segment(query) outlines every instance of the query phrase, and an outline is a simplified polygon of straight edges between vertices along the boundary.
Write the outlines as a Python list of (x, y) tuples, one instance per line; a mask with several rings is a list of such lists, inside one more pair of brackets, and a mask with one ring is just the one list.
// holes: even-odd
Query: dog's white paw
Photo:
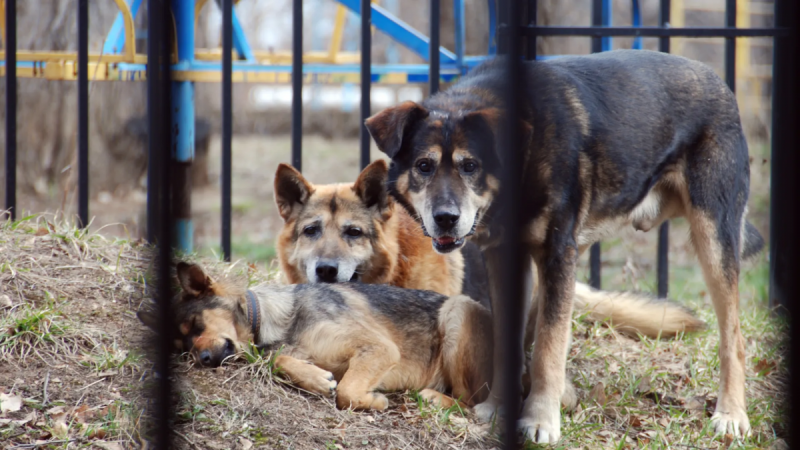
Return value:
[(484, 422), (491, 422), (495, 416), (501, 416), (502, 414), (501, 408), (491, 400), (486, 401), (478, 404), (473, 407), (474, 412), (479, 421)]
[(336, 390), (337, 384), (333, 374), (330, 372), (312, 365), (309, 367), (309, 371), (313, 372), (312, 374), (305, 383), (301, 386), (308, 390), (325, 396), (332, 396)]
[(524, 413), (517, 426), (523, 433), (526, 438), (537, 444), (550, 444), (558, 442), (561, 437), (560, 399), (537, 399), (529, 397), (525, 404)]
[(751, 430), (749, 420), (744, 410), (731, 408), (727, 411), (718, 406), (711, 419), (715, 435), (720, 435), (731, 434), (735, 437), (747, 437)]
[(548, 423), (531, 418), (524, 418), (519, 421), (518, 426), (526, 438), (537, 444), (553, 444), (559, 441), (561, 437), (560, 426), (559, 420), (554, 423)]

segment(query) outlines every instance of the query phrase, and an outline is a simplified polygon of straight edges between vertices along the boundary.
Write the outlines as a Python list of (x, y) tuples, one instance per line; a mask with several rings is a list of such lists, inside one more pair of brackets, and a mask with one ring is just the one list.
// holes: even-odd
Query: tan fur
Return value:
[(575, 283), (575, 311), (579, 314), (588, 313), (588, 318), (593, 321), (608, 321), (614, 328), (624, 332), (637, 333), (653, 338), (662, 337), (671, 337), (683, 332), (690, 332), (699, 331), (705, 329), (705, 323), (694, 316), (688, 311), (677, 307), (674, 304), (647, 299), (646, 297), (627, 292), (612, 292), (595, 290), (583, 283)]

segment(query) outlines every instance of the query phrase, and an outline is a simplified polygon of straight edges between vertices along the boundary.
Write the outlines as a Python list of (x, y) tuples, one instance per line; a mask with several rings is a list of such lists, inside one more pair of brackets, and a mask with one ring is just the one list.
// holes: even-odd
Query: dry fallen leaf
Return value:
[(47, 228), (43, 227), (39, 227), (35, 234), (33, 235), (38, 236), (43, 236), (49, 234), (49, 230)]
[(605, 405), (607, 399), (606, 395), (604, 391), (604, 386), (602, 382), (598, 382), (592, 389), (589, 394), (589, 398), (597, 402), (601, 406)]
[(69, 428), (66, 423), (62, 420), (55, 422), (52, 428), (52, 432), (53, 436), (62, 439), (66, 439), (68, 435)]
[(777, 366), (776, 362), (772, 361), (769, 361), (765, 359), (760, 359), (756, 365), (755, 364), (754, 371), (760, 376), (765, 376), (769, 374), (774, 371)]
[(733, 434), (732, 434), (729, 433), (724, 435), (723, 442), (725, 446), (725, 447), (729, 447), (733, 442), (734, 438)]
[(619, 364), (614, 360), (613, 360), (609, 363), (608, 368), (608, 372), (611, 374), (615, 374), (619, 372)]
[(631, 416), (629, 419), (629, 424), (633, 427), (638, 428), (642, 426), (642, 423), (639, 417), (635, 416)]
[(243, 450), (249, 450), (253, 447), (253, 443), (249, 440), (243, 437), (239, 437), (239, 441), (240, 447)]
[(4, 415), (7, 412), (15, 412), (20, 410), (22, 405), (22, 398), (11, 394), (0, 393), (0, 414)]
[(651, 380), (649, 375), (644, 375), (641, 379), (637, 387), (637, 392), (640, 394), (645, 394), (651, 391), (652, 387)]
[(0, 308), (9, 308), (13, 306), (13, 303), (11, 299), (8, 295), (0, 295)]
[(106, 450), (124, 450), (124, 447), (117, 442), (107, 442), (99, 441), (94, 444)]

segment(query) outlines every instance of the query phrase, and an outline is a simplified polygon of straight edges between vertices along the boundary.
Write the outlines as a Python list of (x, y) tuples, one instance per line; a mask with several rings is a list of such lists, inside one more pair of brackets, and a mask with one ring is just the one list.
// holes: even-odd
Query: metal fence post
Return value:
[[(596, 289), (601, 289), (601, 245), (599, 241), (590, 246), (589, 258), (590, 274), (589, 282), (590, 286)], [(593, 27), (602, 27), (604, 18), (605, 0), (592, 0), (592, 18), (591, 23)], [(596, 53), (604, 51), (604, 46), (609, 45), (604, 41), (605, 37), (600, 37), (596, 36), (592, 37), (591, 52)]]
[(88, 65), (89, 58), (88, 33), (89, 25), (88, 0), (79, 0), (77, 17), (78, 39), (78, 143), (78, 214), (80, 227), (86, 227), (89, 223), (89, 152), (89, 118)]
[(17, 95), (16, 52), (17, 48), (16, 17), (16, 0), (5, 0), (5, 7), (6, 24), (5, 49), (6, 115), (5, 182), (5, 208), (9, 210), (10, 220), (15, 220), (17, 215), (16, 194), (17, 142)]
[(292, 98), (292, 125), (291, 156), (292, 164), (298, 171), (302, 170), (302, 87), (303, 76), (302, 72), (303, 68), (303, 9), (302, 0), (293, 0), (292, 27), (292, 89), (293, 93)]
[[(657, 250), (657, 289), (658, 297), (666, 298), (668, 294), (669, 284), (669, 257), (668, 253), (669, 247), (669, 221), (666, 221), (659, 226)], [(659, 25), (663, 27), (668, 26), (670, 19), (670, 0), (660, 0), (660, 4)], [(659, 40), (659, 52), (670, 53), (670, 37), (661, 37)]]
[(503, 2), (504, 11), (502, 31), (505, 35), (501, 46), (506, 56), (506, 81), (503, 96), (505, 108), (499, 147), (502, 154), (502, 167), (501, 182), (502, 190), (499, 222), (504, 225), (504, 233), (500, 248), (503, 279), (499, 280), (503, 307), (498, 313), (504, 326), (502, 348), (507, 349), (503, 359), (503, 379), (494, 381), (503, 383), (503, 394), (502, 403), (505, 416), (505, 428), (503, 438), (506, 450), (519, 448), (517, 424), (520, 416), (521, 396), (520, 374), (523, 361), (522, 335), (524, 320), (523, 280), (521, 268), (526, 266), (524, 258), (530, 258), (520, 247), (520, 216), (522, 168), (521, 131), (519, 119), (522, 111), (521, 98), (527, 98), (525, 82), (522, 76), (521, 13), (521, 2), (513, 0)]
[(159, 322), (159, 336), (154, 358), (156, 371), (158, 375), (156, 388), (152, 394), (155, 406), (152, 427), (155, 431), (155, 449), (171, 449), (173, 417), (172, 390), (170, 363), (173, 343), (172, 288), (171, 272), (172, 258), (172, 241), (174, 230), (173, 212), (171, 199), (172, 179), (169, 169), (173, 145), (172, 134), (169, 129), (172, 113), (170, 92), (171, 88), (170, 74), (172, 41), (169, 1), (148, 0), (147, 82), (148, 88), (148, 138), (149, 156), (148, 179), (148, 213), (154, 212), (153, 219), (158, 227), (147, 229), (157, 242), (156, 269), (157, 273), (156, 294)]
[(361, 169), (365, 168), (370, 162), (370, 135), (365, 125), (365, 121), (371, 114), (371, 80), (372, 76), (371, 71), (371, 4), (370, 0), (361, 0), (360, 6), (361, 24), (361, 44), (360, 79), (361, 83), (360, 116), (360, 165)]
[(232, 227), (231, 223), (232, 205), (232, 59), (233, 37), (233, 0), (223, 0), (222, 43), (222, 143), (221, 180), (221, 217), (222, 221), (221, 228), (222, 235), (221, 239), (224, 261), (231, 261), (231, 241)]
[(440, 81), (440, 54), (439, 50), (440, 44), (440, 0), (430, 0), (430, 34), (429, 57), (429, 95), (434, 95), (439, 91)]

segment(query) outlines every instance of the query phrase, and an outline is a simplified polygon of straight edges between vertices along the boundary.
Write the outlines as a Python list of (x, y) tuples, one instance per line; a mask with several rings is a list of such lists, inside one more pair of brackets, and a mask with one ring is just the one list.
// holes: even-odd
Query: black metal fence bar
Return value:
[(744, 28), (710, 27), (672, 28), (652, 27), (604, 27), (596, 28), (589, 26), (527, 26), (522, 33), (527, 34), (533, 32), (540, 36), (579, 36), (602, 37), (622, 36), (663, 37), (768, 37), (785, 35), (789, 30), (783, 28)]
[(520, 375), (523, 361), (522, 335), (524, 319), (523, 282), (523, 269), (526, 265), (523, 258), (530, 259), (530, 254), (525, 254), (519, 245), (521, 233), (519, 205), (521, 201), (522, 152), (517, 151), (521, 144), (519, 119), (522, 111), (522, 98), (527, 98), (525, 82), (522, 76), (522, 65), (520, 59), (522, 52), (520, 27), (522, 2), (512, 0), (502, 2), (504, 26), (500, 27), (503, 32), (500, 49), (507, 57), (506, 83), (503, 98), (506, 110), (502, 126), (500, 147), (503, 160), (501, 179), (503, 194), (500, 198), (501, 204), (499, 221), (504, 227), (504, 234), (500, 248), (501, 256), (500, 260), (502, 277), (500, 281), (502, 306), (495, 314), (499, 314), (503, 328), (501, 339), (504, 352), (502, 364), (502, 380), (496, 380), (502, 383), (502, 402), (506, 425), (503, 433), (504, 449), (519, 449), (517, 423), (520, 417), (521, 397)]
[[(800, 8), (796, 0), (775, 0), (775, 27), (792, 27), (794, 34), (774, 41), (771, 152), (769, 250), (770, 270), (769, 305), (781, 312), (793, 311), (793, 315), (798, 314), (798, 274), (800, 270), (797, 257), (799, 251), (797, 227), (798, 221), (797, 194), (800, 190), (800, 182), (797, 174), (800, 161), (797, 150), (797, 144), (800, 140), (797, 124), (799, 104), (797, 74), (799, 70), (797, 56), (800, 52), (798, 15)], [(793, 348), (797, 349), (800, 345), (794, 338), (800, 338), (799, 317), (792, 317)], [(800, 405), (800, 396), (795, 396), (789, 404)], [(800, 365), (800, 360), (795, 360), (792, 369)], [(789, 443), (796, 447), (800, 442), (800, 438), (794, 443)], [(796, 379), (789, 385), (798, 385)]]
[[(590, 270), (589, 285), (596, 289), (601, 289), (601, 246), (600, 242), (591, 244), (589, 256), (589, 266)], [(602, 24), (602, 12), (603, 4), (602, 0), (592, 0), (592, 27), (600, 27)], [(602, 51), (602, 40), (601, 36), (593, 36), (591, 40), (591, 49), (592, 53), (597, 53)]]
[[(526, 60), (534, 61), (537, 56), (537, 37), (536, 33), (528, 33), (526, 37), (525, 55), (524, 56)], [(526, 24), (535, 26), (537, 22), (538, 0), (528, 0), (527, 4), (526, 19)]]
[(303, 48), (303, 19), (302, 0), (293, 0), (292, 29), (292, 122), (291, 157), (292, 164), (298, 171), (302, 170), (302, 78), (303, 60), (302, 62)]
[(440, 55), (439, 51), (440, 43), (440, 0), (430, 0), (430, 35), (429, 58), (429, 85), (430, 95), (434, 95), (439, 91), (440, 83)]
[(78, 7), (77, 21), (78, 29), (78, 118), (78, 209), (79, 225), (84, 228), (89, 222), (89, 120), (88, 63), (89, 58), (88, 33), (89, 25), (88, 0), (78, 0)]
[(149, 180), (157, 181), (154, 185), (148, 184), (148, 192), (152, 191), (153, 205), (149, 205), (148, 214), (151, 210), (158, 216), (157, 229), (147, 229), (156, 236), (158, 254), (156, 259), (158, 316), (159, 320), (159, 337), (154, 361), (157, 374), (157, 386), (153, 396), (154, 412), (152, 427), (155, 433), (155, 449), (171, 449), (171, 433), (174, 416), (172, 400), (172, 382), (170, 364), (173, 341), (172, 293), (171, 289), (172, 239), (174, 228), (171, 200), (171, 177), (168, 169), (171, 163), (172, 134), (168, 125), (172, 123), (171, 113), (170, 74), (172, 32), (169, 24), (170, 10), (168, 1), (148, 0), (148, 62), (147, 66), (149, 145)]
[[(726, 36), (725, 41), (724, 63), (725, 65), (725, 79), (730, 89), (735, 92), (735, 67), (736, 49), (735, 47), (736, 41), (734, 36)], [(725, 21), (726, 27), (731, 28), (736, 27), (736, 17), (737, 13), (736, 8), (736, 0), (726, 0)]]
[(222, 137), (221, 186), (222, 246), (224, 261), (231, 261), (231, 242), (232, 186), (232, 46), (232, 32), (233, 0), (222, 0), (223, 15), (222, 24)]
[(370, 135), (365, 125), (365, 121), (371, 114), (371, 4), (370, 0), (361, 0), (360, 8), (361, 10), (361, 68), (360, 78), (361, 82), (360, 129), (360, 165), (361, 169), (365, 168), (370, 162)]
[[(657, 250), (657, 288), (658, 296), (662, 298), (667, 298), (669, 287), (669, 270), (668, 263), (669, 257), (668, 253), (669, 245), (669, 221), (665, 221), (659, 228)], [(670, 21), (670, 16), (671, 4), (670, 0), (660, 0), (659, 23), (661, 27), (667, 27)], [(659, 37), (659, 52), (670, 53), (670, 37)]]
[(16, 0), (6, 0), (5, 4), (6, 28), (5, 44), (6, 94), (6, 119), (5, 178), (5, 208), (9, 210), (11, 220), (15, 219), (17, 214), (16, 195), (17, 141), (17, 135), (16, 131), (17, 125), (16, 52), (17, 43), (16, 28)]

